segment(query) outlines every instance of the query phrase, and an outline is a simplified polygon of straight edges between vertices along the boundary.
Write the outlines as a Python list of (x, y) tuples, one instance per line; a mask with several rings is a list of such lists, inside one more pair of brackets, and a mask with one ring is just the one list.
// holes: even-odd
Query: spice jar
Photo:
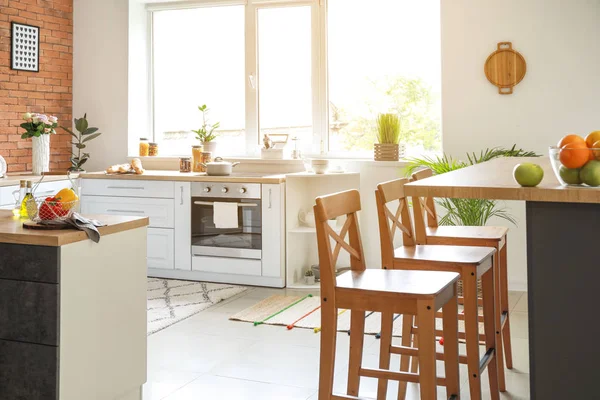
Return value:
[(150, 142), (149, 145), (148, 156), (157, 156), (158, 154), (158, 144), (153, 142)]
[(180, 160), (180, 172), (183, 173), (187, 173), (191, 172), (191, 161), (190, 157), (181, 157)]
[(149, 146), (148, 139), (146, 138), (140, 138), (139, 149), (139, 156), (144, 157), (149, 155)]
[(201, 164), (202, 162), (202, 156), (203, 146), (201, 145), (194, 145), (196, 146), (192, 146), (192, 154), (193, 158), (192, 165), (193, 172), (203, 172), (203, 168)]
[(202, 152), (201, 154), (201, 165), (200, 163), (201, 171), (199, 172), (206, 172), (206, 167), (202, 165), (202, 164), (206, 164), (205, 165), (212, 161), (212, 153), (210, 152)]

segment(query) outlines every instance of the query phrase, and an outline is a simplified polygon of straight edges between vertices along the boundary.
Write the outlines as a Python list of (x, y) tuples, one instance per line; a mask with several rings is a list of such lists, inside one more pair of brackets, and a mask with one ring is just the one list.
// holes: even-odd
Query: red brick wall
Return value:
[[(24, 131), (20, 127), (22, 114), (26, 112), (34, 112), (57, 116), (59, 120), (59, 126), (71, 126), (72, 116), (72, 98), (73, 0), (0, 0), (0, 155), (6, 159), (9, 172), (31, 171), (31, 139), (24, 140), (19, 137)], [(40, 46), (39, 73), (10, 70), (11, 26), (12, 21), (40, 27)], [(59, 128), (56, 135), (51, 136), (50, 170), (66, 170), (70, 165), (70, 135)]]

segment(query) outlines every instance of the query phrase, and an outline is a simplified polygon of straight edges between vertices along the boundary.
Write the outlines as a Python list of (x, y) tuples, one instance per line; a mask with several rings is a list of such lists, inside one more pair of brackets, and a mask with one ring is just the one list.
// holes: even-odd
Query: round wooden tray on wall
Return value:
[(521, 82), (525, 76), (527, 68), (525, 59), (521, 54), (513, 49), (511, 42), (502, 42), (498, 44), (498, 49), (489, 56), (485, 64), (484, 69), (487, 78), (493, 85), (497, 86), (500, 94), (512, 94), (514, 86)]

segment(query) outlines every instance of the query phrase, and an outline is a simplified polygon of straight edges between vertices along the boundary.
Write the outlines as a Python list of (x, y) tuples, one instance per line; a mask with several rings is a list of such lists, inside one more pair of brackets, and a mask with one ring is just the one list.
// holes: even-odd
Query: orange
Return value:
[(593, 148), (597, 146), (597, 144), (596, 143), (600, 141), (600, 131), (595, 131), (591, 133), (586, 137), (586, 143), (589, 148)]
[(586, 141), (581, 137), (577, 135), (573, 134), (570, 134), (565, 136), (559, 141), (557, 146), (558, 148), (562, 148), (566, 145), (572, 143), (579, 143), (586, 144)]
[(584, 142), (576, 142), (564, 145), (561, 149), (559, 157), (560, 162), (567, 168), (580, 168), (584, 166), (590, 159), (590, 155), (591, 151)]
[(590, 147), (594, 150), (592, 150), (592, 153), (595, 159), (600, 161), (600, 140), (598, 140)]

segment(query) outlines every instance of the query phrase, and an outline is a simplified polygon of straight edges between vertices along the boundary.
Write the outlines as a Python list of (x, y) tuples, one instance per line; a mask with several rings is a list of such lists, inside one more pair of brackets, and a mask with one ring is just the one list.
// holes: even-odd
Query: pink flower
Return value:
[(53, 124), (58, 122), (58, 118), (54, 116), (49, 116), (48, 118), (51, 123)]

